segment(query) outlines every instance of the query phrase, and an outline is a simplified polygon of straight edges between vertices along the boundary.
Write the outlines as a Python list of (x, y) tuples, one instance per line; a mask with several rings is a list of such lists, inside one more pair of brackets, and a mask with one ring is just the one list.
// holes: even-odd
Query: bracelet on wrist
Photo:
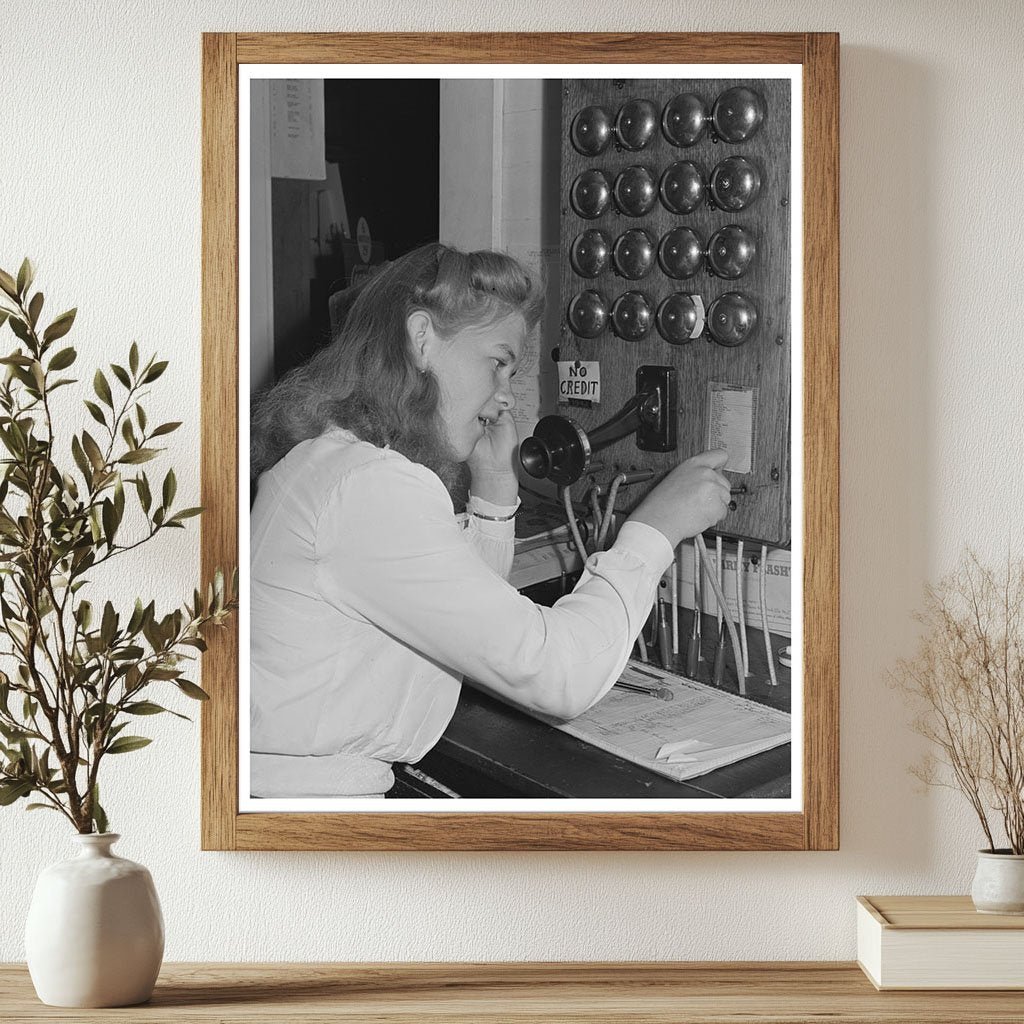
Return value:
[(483, 520), (493, 522), (507, 522), (513, 520), (516, 516), (518, 512), (518, 508), (510, 514), (502, 516), (493, 516), (474, 511), (469, 514)]

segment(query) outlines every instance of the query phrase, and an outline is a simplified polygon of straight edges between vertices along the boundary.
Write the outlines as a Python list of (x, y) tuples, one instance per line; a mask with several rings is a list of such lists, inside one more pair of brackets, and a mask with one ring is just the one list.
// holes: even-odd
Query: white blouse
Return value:
[[(263, 797), (373, 795), (384, 793), (392, 784), (391, 762), (416, 762), (435, 745), (454, 713), (463, 677), (511, 702), (568, 720), (601, 698), (618, 677), (651, 606), (658, 580), (673, 558), (669, 542), (657, 529), (627, 521), (611, 549), (591, 556), (576, 588), (549, 609), (535, 604), (505, 581), (513, 556), (514, 524), (456, 515), (447, 489), (433, 472), (390, 450), (377, 448), (337, 427), (299, 445), (261, 478), (251, 517), (251, 794)], [(470, 498), (469, 512), (500, 516), (512, 511)]]

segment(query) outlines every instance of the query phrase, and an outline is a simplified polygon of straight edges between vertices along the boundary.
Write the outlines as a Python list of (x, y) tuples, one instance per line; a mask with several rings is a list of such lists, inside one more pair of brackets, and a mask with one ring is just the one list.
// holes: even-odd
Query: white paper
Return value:
[(714, 382), (709, 384), (708, 403), (708, 449), (726, 448), (730, 456), (724, 470), (748, 475), (753, 469), (755, 390)]
[(276, 177), (321, 181), (326, 178), (324, 114), (324, 87), (322, 79), (284, 79), (271, 81), (271, 176)]
[(546, 718), (552, 725), (595, 746), (677, 781), (684, 781), (791, 741), (791, 716), (784, 712), (648, 665), (629, 662), (623, 672), (622, 681), (646, 687), (666, 687), (674, 694), (671, 701), (615, 688), (584, 714), (565, 724)]

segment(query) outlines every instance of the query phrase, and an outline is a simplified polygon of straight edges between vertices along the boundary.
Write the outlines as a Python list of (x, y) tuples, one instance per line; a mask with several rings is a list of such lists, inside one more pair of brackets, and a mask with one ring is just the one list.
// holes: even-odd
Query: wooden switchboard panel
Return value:
[[(626, 437), (593, 457), (604, 467), (574, 485), (574, 498), (581, 500), (595, 480), (604, 487), (620, 469), (652, 469), (656, 480), (679, 461), (729, 438), (730, 461), (727, 473), (734, 487), (746, 487), (716, 532), (785, 547), (791, 540), (790, 432), (792, 351), (791, 296), (791, 87), (789, 79), (704, 78), (643, 80), (564, 80), (562, 101), (560, 197), (561, 217), (560, 248), (561, 361), (599, 361), (602, 399), (597, 403), (560, 396), (560, 411), (589, 432), (619, 410), (635, 394), (636, 369), (643, 365), (674, 366), (678, 382), (678, 451), (666, 454), (639, 451), (634, 437)], [(601, 230), (612, 247), (628, 230), (643, 229), (659, 252), (666, 235), (680, 227), (692, 229), (704, 250), (716, 232), (734, 224), (754, 243), (755, 255), (742, 275), (730, 280), (711, 271), (705, 251), (692, 278), (672, 277), (659, 256), (639, 278), (624, 277), (613, 256), (595, 276), (580, 274), (572, 259), (573, 248), (584, 231)], [(733, 143), (716, 137), (710, 119), (700, 138), (688, 145), (675, 145), (662, 123), (666, 106), (683, 93), (699, 96), (710, 115), (719, 96), (737, 86), (754, 91), (763, 102), (764, 118), (747, 139)], [(669, 344), (659, 328), (656, 315), (663, 302), (675, 293), (699, 297), (706, 312), (725, 293), (740, 293), (756, 310), (756, 324), (734, 348), (716, 342), (707, 330), (693, 339)], [(574, 119), (586, 108), (600, 107), (614, 126), (625, 103), (647, 99), (658, 118), (655, 130), (639, 149), (626, 148), (613, 128), (608, 145), (593, 156), (580, 152), (572, 137)], [(644, 168), (639, 178), (660, 186), (666, 170), (681, 161), (696, 165), (705, 192), (691, 212), (675, 212), (661, 193), (648, 211), (632, 214), (616, 193), (616, 184), (629, 168)], [(623, 292), (640, 292), (651, 316), (649, 333), (637, 340), (628, 340), (608, 316), (607, 324), (592, 338), (575, 334), (568, 312), (574, 299), (585, 291), (596, 291), (609, 314)], [(753, 201), (739, 209), (722, 209), (709, 202), (707, 187), (717, 166), (730, 157), (744, 157), (758, 172), (761, 184)], [(572, 194), (581, 174), (601, 170), (613, 196), (598, 216), (583, 216)], [(621, 490), (619, 508), (631, 510), (651, 484)]]

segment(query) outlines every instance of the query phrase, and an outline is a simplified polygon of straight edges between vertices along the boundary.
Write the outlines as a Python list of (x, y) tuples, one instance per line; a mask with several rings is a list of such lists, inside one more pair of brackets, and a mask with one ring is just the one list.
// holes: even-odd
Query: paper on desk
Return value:
[(591, 744), (679, 782), (690, 779), (791, 741), (791, 718), (790, 714), (661, 670), (649, 665), (638, 665), (630, 661), (620, 679), (642, 686), (661, 685), (673, 691), (674, 699), (669, 701), (614, 688), (590, 710), (569, 722), (550, 724)]
[(670, 744), (658, 751), (658, 760), (668, 764), (684, 763), (689, 764), (703, 763), (712, 758), (728, 757), (733, 760), (738, 760), (760, 751), (789, 741), (789, 733), (785, 731), (769, 738), (773, 741), (767, 748), (762, 747), (760, 740), (754, 743), (746, 742), (721, 746), (701, 745), (686, 751), (665, 751), (676, 745)]

